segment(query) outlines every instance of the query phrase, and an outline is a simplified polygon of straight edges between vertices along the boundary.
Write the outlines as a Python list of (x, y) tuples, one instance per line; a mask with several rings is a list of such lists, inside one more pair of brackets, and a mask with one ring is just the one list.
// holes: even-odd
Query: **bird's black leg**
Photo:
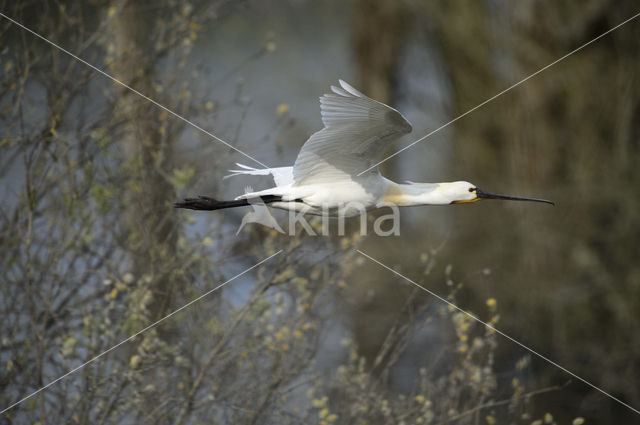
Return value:
[(184, 201), (175, 203), (173, 207), (195, 210), (214, 210), (250, 205), (246, 199), (230, 201), (219, 201), (213, 198), (205, 196), (199, 196), (196, 198), (186, 198)]
[(173, 207), (194, 210), (214, 210), (245, 206), (252, 204), (267, 203), (281, 201), (283, 197), (276, 195), (266, 195), (259, 198), (234, 200), (230, 201), (219, 201), (213, 198), (205, 196), (199, 196), (196, 198), (186, 198), (184, 201), (175, 203)]

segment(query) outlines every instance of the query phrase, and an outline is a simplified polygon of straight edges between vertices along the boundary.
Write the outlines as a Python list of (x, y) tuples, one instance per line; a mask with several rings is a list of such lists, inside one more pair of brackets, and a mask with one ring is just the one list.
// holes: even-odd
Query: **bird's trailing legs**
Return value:
[[(184, 201), (175, 203), (173, 207), (194, 210), (214, 210), (246, 206), (259, 200), (257, 199), (245, 199), (226, 201), (219, 201), (213, 198), (205, 196), (199, 196), (196, 198), (186, 198)], [(266, 195), (260, 197), (261, 202), (266, 204), (269, 203), (281, 201), (282, 197), (278, 195)]]

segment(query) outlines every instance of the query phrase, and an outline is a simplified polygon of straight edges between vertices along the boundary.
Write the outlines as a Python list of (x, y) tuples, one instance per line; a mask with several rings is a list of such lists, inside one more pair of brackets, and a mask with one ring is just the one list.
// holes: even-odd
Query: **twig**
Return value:
[(557, 391), (563, 389), (572, 382), (568, 380), (565, 384), (548, 387), (533, 391), (519, 396), (515, 396), (508, 399), (482, 404), (475, 407), (450, 418), (449, 418), (443, 422), (440, 422), (441, 425), (449, 423), (458, 420), (462, 418), (473, 414), (481, 410), (486, 408), (495, 407), (507, 404), (515, 400), (529, 397), (553, 391)]

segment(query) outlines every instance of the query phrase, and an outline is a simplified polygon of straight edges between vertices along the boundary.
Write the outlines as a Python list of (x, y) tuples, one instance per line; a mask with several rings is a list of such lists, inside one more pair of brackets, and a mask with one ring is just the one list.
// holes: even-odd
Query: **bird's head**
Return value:
[(485, 199), (496, 199), (521, 201), (541, 202), (556, 205), (551, 201), (542, 199), (496, 194), (484, 191), (480, 189), (474, 184), (464, 181), (459, 181), (457, 182), (450, 183), (441, 189), (450, 200), (451, 198), (451, 204), (470, 203)]

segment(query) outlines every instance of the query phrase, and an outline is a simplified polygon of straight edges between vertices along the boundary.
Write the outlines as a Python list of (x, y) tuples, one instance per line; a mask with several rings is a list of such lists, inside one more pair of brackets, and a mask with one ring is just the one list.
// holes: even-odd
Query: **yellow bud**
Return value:
[(284, 115), (288, 112), (290, 108), (288, 104), (281, 104), (277, 106), (277, 112), (278, 116), (282, 116)]
[(130, 361), (130, 365), (132, 368), (136, 368), (140, 363), (141, 362), (141, 358), (139, 355), (135, 355), (131, 357)]

